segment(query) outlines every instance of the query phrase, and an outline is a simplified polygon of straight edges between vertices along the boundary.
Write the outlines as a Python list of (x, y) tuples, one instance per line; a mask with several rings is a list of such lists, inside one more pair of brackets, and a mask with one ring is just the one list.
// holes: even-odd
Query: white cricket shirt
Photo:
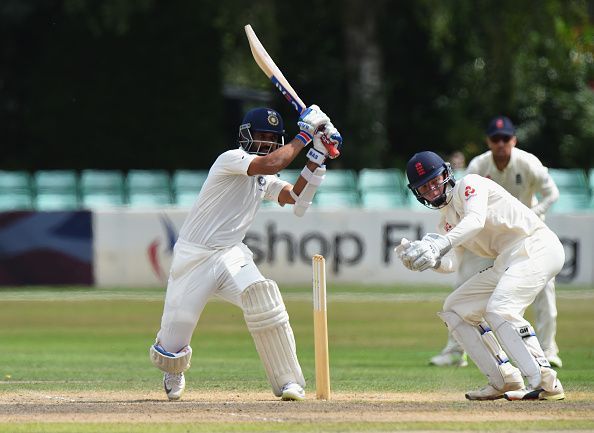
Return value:
[[(501, 171), (496, 166), (490, 150), (472, 159), (469, 164), (466, 172), (480, 175), (492, 179), (528, 207), (534, 210), (539, 216), (543, 215), (547, 210), (558, 198), (559, 192), (547, 169), (535, 155), (514, 147), (511, 152), (510, 160), (507, 166)], [(536, 197), (538, 192), (542, 196), (539, 203)]]
[[(452, 198), (448, 205), (440, 209), (441, 215), (439, 230), (449, 238), (453, 247), (461, 246), (480, 256), (494, 258), (514, 247), (520, 241), (526, 237), (532, 235), (536, 230), (546, 226), (537, 215), (521, 203), (501, 186), (489, 179), (475, 174), (470, 174), (457, 181), (452, 191)], [(442, 260), (442, 268), (446, 264)]]
[(235, 149), (223, 153), (217, 159), (209, 171), (208, 177), (203, 185), (199, 195), (180, 230), (179, 238), (188, 242), (216, 249), (226, 248), (241, 242), (253, 221), (263, 199), (277, 201), (280, 192), (288, 183), (281, 180), (275, 175), (262, 175), (248, 176), (247, 171), (251, 161), (257, 156), (246, 153), (243, 149)]

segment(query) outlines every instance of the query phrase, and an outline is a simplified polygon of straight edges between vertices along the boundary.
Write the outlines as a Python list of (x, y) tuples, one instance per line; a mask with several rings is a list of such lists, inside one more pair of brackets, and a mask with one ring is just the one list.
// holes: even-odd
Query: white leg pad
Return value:
[(282, 395), (282, 386), (289, 382), (293, 382), (305, 387), (305, 381), (297, 357), (294, 335), (289, 323), (289, 318), (279, 290), (277, 284), (271, 280), (264, 280), (252, 284), (242, 293), (241, 298), (245, 321), (253, 339), (274, 394), (279, 397)]
[(489, 312), (485, 314), (485, 318), (491, 325), (501, 344), (525, 377), (532, 388), (538, 387), (541, 381), (541, 367), (550, 367), (538, 342), (533, 329), (530, 325), (523, 326), (517, 329), (497, 313)]
[[(509, 364), (507, 357), (492, 334), (490, 330), (482, 334), (479, 328), (471, 325), (466, 322), (457, 314), (453, 312), (442, 312), (437, 314), (446, 324), (449, 330), (480, 370), (487, 377), (490, 384), (497, 389), (504, 389), (506, 381), (515, 380), (518, 378), (513, 377), (513, 370), (518, 371)], [(491, 336), (483, 337), (487, 333), (491, 334)]]
[(149, 353), (150, 359), (155, 366), (161, 370), (168, 373), (181, 373), (187, 370), (191, 365), (190, 361), (191, 361), (192, 350), (190, 346), (185, 347), (177, 353), (171, 353), (164, 350), (157, 342), (149, 348)]
[(502, 348), (491, 329), (487, 324), (483, 322), (479, 327), (479, 333), (481, 333), (481, 337), (486, 345), (499, 363), (502, 364), (510, 361), (507, 355)]

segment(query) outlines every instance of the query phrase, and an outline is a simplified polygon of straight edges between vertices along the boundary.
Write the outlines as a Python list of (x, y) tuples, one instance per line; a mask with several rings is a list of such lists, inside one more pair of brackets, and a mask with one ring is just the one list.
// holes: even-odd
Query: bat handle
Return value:
[(325, 146), (328, 151), (329, 155), (332, 159), (337, 157), (340, 155), (340, 151), (333, 146), (329, 145), (325, 145)]
[[(330, 158), (333, 159), (339, 156), (340, 155), (340, 151), (333, 145), (332, 144), (328, 144), (325, 140), (322, 140), (323, 143), (327, 151)], [(318, 129), (318, 131), (323, 131), (325, 128), (325, 124)]]
[[(324, 143), (325, 146), (331, 159), (333, 159), (339, 156), (340, 155), (340, 151), (335, 147), (331, 145), (328, 145)], [(297, 109), (300, 115), (304, 112), (307, 107), (298, 103), (294, 105)], [(323, 129), (326, 127), (324, 126), (323, 126), (318, 129)]]

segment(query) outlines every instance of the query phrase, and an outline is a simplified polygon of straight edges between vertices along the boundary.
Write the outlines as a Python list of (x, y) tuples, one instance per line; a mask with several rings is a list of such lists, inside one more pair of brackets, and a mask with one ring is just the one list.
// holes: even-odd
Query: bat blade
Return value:
[[(306, 108), (306, 106), (289, 83), (268, 53), (256, 35), (250, 24), (244, 27), (253, 57), (260, 68), (285, 98), (294, 108), (300, 115)], [(324, 143), (331, 157), (335, 158), (341, 153), (334, 146)]]
[(245, 26), (245, 30), (250, 46), (251, 51), (254, 59), (260, 68), (282, 94), (293, 106), (297, 112), (301, 114), (305, 110), (306, 106), (286, 79), (271, 57), (269, 55), (257, 37), (250, 24)]

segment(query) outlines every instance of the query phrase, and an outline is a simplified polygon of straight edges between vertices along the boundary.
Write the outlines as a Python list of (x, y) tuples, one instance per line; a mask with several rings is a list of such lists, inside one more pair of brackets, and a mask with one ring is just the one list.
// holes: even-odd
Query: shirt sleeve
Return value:
[(479, 174), (479, 157), (476, 157), (472, 159), (468, 165), (466, 170), (466, 174)]
[(266, 191), (264, 196), (264, 200), (273, 201), (279, 202), (278, 201), (279, 194), (286, 185), (291, 185), (290, 183), (280, 179), (279, 177), (271, 175), (267, 176), (267, 185)]
[(435, 269), (436, 272), (441, 273), (450, 273), (455, 272), (458, 268), (461, 261), (464, 249), (461, 247), (457, 247), (451, 249), (441, 260), (440, 266)]
[(460, 182), (458, 189), (454, 192), (457, 196), (453, 197), (451, 205), (456, 206), (456, 210), (461, 216), (461, 220), (446, 236), (450, 240), (452, 247), (456, 247), (468, 240), (472, 238), (483, 229), (486, 221), (489, 190), (487, 180), (477, 175), (466, 175)]
[(559, 197), (559, 191), (554, 181), (550, 175), (547, 168), (545, 167), (537, 160), (538, 164), (533, 166), (533, 170), (535, 174), (535, 182), (536, 190), (541, 196), (540, 200), (532, 209), (538, 216), (542, 217)]
[(223, 153), (219, 156), (213, 165), (217, 173), (227, 175), (247, 175), (247, 171), (251, 162), (256, 156), (247, 153), (241, 149), (234, 149)]

